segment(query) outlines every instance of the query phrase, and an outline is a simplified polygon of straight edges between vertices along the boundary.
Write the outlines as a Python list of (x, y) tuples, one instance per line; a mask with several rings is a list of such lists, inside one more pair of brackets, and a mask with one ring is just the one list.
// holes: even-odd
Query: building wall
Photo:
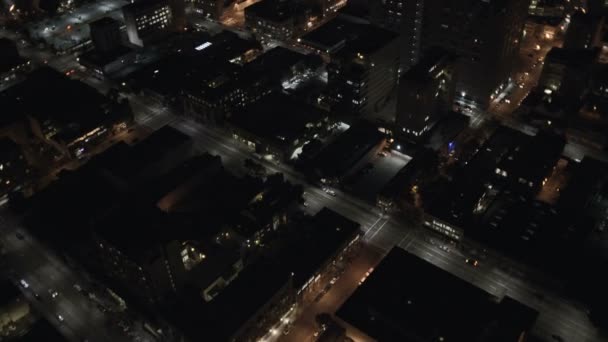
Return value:
[(139, 7), (135, 8), (128, 6), (123, 8), (128, 37), (131, 43), (143, 48), (144, 44), (157, 39), (167, 32), (173, 23), (173, 16), (169, 2), (160, 2), (144, 8)]
[(387, 0), (385, 1), (374, 1), (371, 6), (371, 19), (373, 23), (399, 33), (401, 41), (400, 46), (400, 70), (402, 74), (418, 61), (420, 53), (422, 28), (425, 0)]
[(293, 281), (291, 277), (286, 280), (282, 288), (263, 306), (234, 334), (230, 341), (260, 341), (279, 320), (295, 303), (295, 295), (293, 287)]
[(428, 75), (428, 79), (422, 81), (413, 79), (406, 79), (402, 78), (399, 84), (398, 93), (396, 122), (398, 127), (398, 134), (403, 135), (412, 140), (418, 140), (433, 127), (452, 99), (452, 65), (443, 63), (437, 64), (434, 73)]
[(204, 16), (204, 17), (216, 20), (220, 19), (224, 11), (224, 0), (193, 0), (193, 5), (194, 11)]
[(520, 46), (528, 7), (527, 0), (506, 1), (500, 4), (495, 1), (491, 2), (482, 2), (471, 0), (466, 0), (455, 2), (444, 0), (425, 0), (424, 15), (422, 29), (422, 52), (433, 46), (440, 46), (454, 53), (460, 57), (456, 67), (456, 99), (458, 103), (471, 105), (480, 110), (485, 110), (489, 103), (491, 93), (507, 80)]
[(400, 39), (394, 39), (383, 47), (369, 55), (358, 54), (354, 56), (346, 55), (337, 57), (327, 66), (328, 74), (328, 97), (332, 111), (352, 118), (362, 114), (376, 113), (382, 109), (391, 94), (396, 89), (399, 63)]

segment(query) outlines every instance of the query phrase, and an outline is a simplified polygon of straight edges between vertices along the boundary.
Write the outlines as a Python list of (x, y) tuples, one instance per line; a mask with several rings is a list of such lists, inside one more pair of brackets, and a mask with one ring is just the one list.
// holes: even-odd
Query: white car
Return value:
[(62, 315), (61, 314), (57, 314), (57, 318), (60, 322), (64, 322), (64, 319)]
[(23, 287), (23, 288), (27, 288), (25, 289), (29, 288), (29, 284), (23, 279), (22, 280), (21, 278), (20, 283)]

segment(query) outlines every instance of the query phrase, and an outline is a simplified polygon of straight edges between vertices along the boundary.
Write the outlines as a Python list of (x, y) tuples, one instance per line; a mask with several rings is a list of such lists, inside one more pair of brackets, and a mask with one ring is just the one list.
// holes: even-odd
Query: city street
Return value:
[[(325, 295), (315, 304), (305, 308), (301, 317), (295, 324), (291, 333), (284, 338), (289, 341), (309, 341), (315, 331), (314, 316), (321, 312), (333, 313), (356, 288), (363, 274), (393, 247), (398, 246), (459, 277), (497, 296), (509, 296), (541, 311), (533, 333), (550, 341), (554, 334), (569, 342), (592, 342), (608, 340), (608, 336), (598, 331), (589, 321), (585, 307), (562, 297), (560, 285), (541, 274), (491, 251), (480, 262), (479, 268), (465, 263), (468, 251), (444, 242), (422, 227), (414, 227), (395, 214), (385, 214), (372, 203), (335, 189), (333, 195), (307, 182), (305, 177), (288, 165), (262, 159), (260, 163), (271, 173), (282, 172), (289, 181), (305, 185), (305, 210), (311, 215), (327, 207), (361, 224), (364, 234), (365, 250)], [(75, 284), (85, 285), (87, 281), (70, 269), (47, 248), (36, 241), (7, 216), (0, 213), (0, 237), (7, 250), (6, 260), (13, 279), (18, 284), (23, 278), (29, 286), (22, 289), (34, 305), (66, 336), (75, 341), (125, 341), (134, 340), (113, 324), (109, 313), (102, 313), (95, 303), (75, 288)], [(243, 160), (252, 157), (252, 153), (226, 132), (181, 118), (150, 98), (131, 96), (130, 100), (138, 123), (150, 133), (168, 124), (191, 137), (197, 150), (221, 156), (225, 167), (237, 174), (245, 174)], [(515, 74), (515, 85), (507, 103), (499, 99), (489, 110), (506, 124), (519, 127), (520, 123), (511, 117), (512, 112), (535, 84), (543, 66), (537, 59), (546, 54), (550, 45), (544, 44), (536, 55), (530, 56), (529, 75)], [(74, 56), (70, 54), (56, 57), (51, 52), (24, 45), (19, 47), (23, 56), (41, 64), (45, 63), (62, 72), (76, 70), (75, 77), (105, 93), (111, 88), (111, 84), (91, 76), (81, 70)], [(566, 154), (596, 153), (570, 144)], [(145, 331), (137, 331), (138, 341), (145, 341), (150, 338)], [(48, 289), (58, 291), (57, 297), (52, 299)], [(11, 36), (9, 32), (0, 31), (0, 36)], [(57, 22), (59, 28), (70, 24)], [(523, 82), (523, 87), (519, 89), (518, 82)], [(113, 11), (111, 7), (100, 11)], [(17, 41), (19, 37), (11, 37)]]
[[(82, 288), (89, 288), (87, 280), (73, 272), (47, 248), (37, 241), (10, 219), (8, 213), (2, 213), (0, 217), (0, 239), (5, 247), (6, 253), (3, 257), (5, 261), (7, 272), (15, 284), (20, 287), (33, 306), (66, 337), (73, 341), (81, 341), (85, 339), (89, 341), (132, 341), (133, 339), (122, 332), (112, 321), (113, 312), (102, 313), (98, 307), (97, 302), (75, 288), (76, 283)], [(141, 331), (138, 341), (153, 341), (146, 337), (147, 333)], [(55, 290), (57, 294), (55, 298), (51, 295)], [(27, 288), (22, 284), (21, 279), (27, 284)]]
[[(593, 342), (602, 340), (608, 337), (593, 326), (587, 317), (586, 308), (561, 297), (558, 285), (534, 270), (528, 270), (523, 266), (490, 251), (487, 258), (481, 261), (479, 267), (473, 267), (465, 262), (466, 256), (454, 247), (448, 253), (429, 240), (434, 234), (421, 228), (412, 227), (399, 218), (389, 215), (383, 215), (379, 208), (335, 189), (336, 196), (332, 196), (318, 187), (306, 183), (303, 176), (286, 165), (259, 160), (270, 172), (281, 172), (291, 181), (304, 184), (306, 193), (305, 198), (308, 204), (307, 210), (312, 214), (323, 207), (327, 207), (361, 224), (365, 234), (365, 241), (371, 246), (385, 253), (393, 247), (398, 246), (471, 283), (496, 296), (507, 295), (540, 311), (540, 315), (534, 330), (537, 335), (550, 339), (552, 335), (559, 335), (567, 341), (578, 342)], [(250, 152), (227, 134), (168, 114), (152, 102), (141, 106), (164, 115), (156, 116), (144, 113), (142, 123), (153, 128), (166, 123), (192, 137), (198, 149), (221, 156), (228, 170), (242, 169), (244, 159), (252, 157)]]

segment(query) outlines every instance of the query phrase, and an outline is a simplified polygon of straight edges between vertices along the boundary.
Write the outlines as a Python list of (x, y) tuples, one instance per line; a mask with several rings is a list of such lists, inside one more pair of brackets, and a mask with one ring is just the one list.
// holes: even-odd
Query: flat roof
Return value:
[(166, 157), (180, 147), (188, 144), (192, 141), (190, 137), (170, 126), (163, 126), (142, 141), (134, 145), (128, 145), (122, 142), (114, 145), (101, 154), (94, 157), (85, 167), (102, 169), (113, 177), (122, 181), (131, 182), (141, 178), (142, 174), (154, 170), (147, 170), (150, 166)]
[(288, 233), (289, 239), (272, 242), (276, 248), (269, 248), (269, 251), (243, 270), (235, 280), (231, 283), (210, 303), (203, 302), (198, 293), (193, 293), (185, 298), (171, 314), (177, 325), (182, 327), (190, 337), (200, 340), (227, 341), (284, 286), (291, 281), (294, 288), (298, 289), (340, 246), (346, 243), (359, 229), (359, 224), (348, 219), (324, 207), (308, 224), (295, 226)]
[(545, 60), (545, 66), (552, 63), (563, 64), (569, 67), (590, 67), (599, 54), (599, 48), (587, 49), (567, 48), (553, 47), (547, 54)]
[(5, 278), (0, 278), (0, 308), (4, 307), (8, 304), (12, 302), (19, 297), (23, 295), (22, 294), (18, 287), (13, 284), (9, 279)]
[(585, 209), (594, 194), (598, 193), (602, 186), (608, 182), (608, 164), (590, 157), (585, 156), (582, 160), (576, 167), (573, 175), (569, 183), (561, 193), (558, 204), (562, 208), (567, 210), (568, 212), (577, 213)]
[(508, 157), (503, 159), (498, 163), (497, 167), (508, 172), (508, 177), (524, 178), (526, 182), (536, 182), (548, 175), (549, 170), (553, 167), (562, 154), (566, 141), (564, 137), (550, 132), (540, 131), (526, 143), (510, 152)]
[(313, 159), (312, 164), (313, 168), (318, 170), (325, 176), (333, 177), (337, 176), (341, 176), (346, 172), (376, 145), (380, 143), (384, 137), (375, 125), (364, 121), (360, 121), (352, 126), (335, 140), (327, 146)]
[(336, 17), (314, 30), (306, 34), (300, 38), (301, 43), (331, 53), (336, 52), (345, 48), (352, 52), (356, 52), (364, 54), (370, 54), (383, 47), (393, 40), (398, 38), (398, 34), (371, 24), (355, 23), (344, 18)]
[(522, 332), (530, 329), (537, 317), (537, 312), (523, 305), (514, 305), (511, 299), (505, 298), (500, 305), (497, 298), (467, 282), (399, 248), (393, 248), (366, 280), (338, 310), (336, 316), (378, 341), (407, 341), (414, 340), (437, 341), (473, 341), (492, 336), (498, 337), (494, 341), (516, 341)]
[(59, 124), (61, 129), (57, 136), (68, 142), (112, 119), (121, 114), (114, 102), (100, 93), (96, 89), (78, 81), (70, 79), (65, 75), (45, 66), (29, 74), (26, 80), (0, 93), (0, 97), (5, 97), (2, 101), (7, 107), (3, 108), (3, 112), (8, 108), (8, 113), (12, 112), (22, 115), (29, 115), (43, 122), (49, 120)]
[(125, 56), (134, 51), (129, 48), (125, 46), (120, 45), (119, 47), (109, 52), (100, 52), (95, 49), (86, 52), (79, 56), (80, 60), (85, 63), (89, 63), (95, 66), (99, 67), (103, 67)]
[(164, 95), (178, 94), (181, 89), (197, 96), (203, 96), (210, 99), (220, 98), (239, 85), (239, 82), (243, 68), (239, 65), (229, 62), (234, 59), (241, 56), (250, 50), (257, 49), (258, 44), (252, 41), (242, 39), (235, 35), (229, 34), (222, 34), (212, 37), (204, 35), (196, 35), (190, 36), (177, 43), (182, 51), (173, 54), (132, 73), (124, 79), (138, 87), (150, 89)]
[(286, 21), (293, 17), (302, 14), (298, 10), (291, 1), (275, 0), (262, 0), (245, 8), (245, 15), (247, 16), (252, 14), (258, 17), (278, 23)]
[(22, 342), (37, 342), (41, 341), (50, 342), (66, 342), (71, 341), (66, 338), (48, 321), (42, 317), (38, 319), (38, 320), (24, 336), (21, 336), (17, 339)]
[(467, 172), (471, 177), (482, 181), (493, 176), (498, 163), (509, 155), (512, 151), (521, 147), (532, 139), (532, 137), (511, 128), (500, 125), (490, 137), (479, 149), (466, 166)]
[(249, 106), (245, 110), (233, 114), (230, 120), (232, 124), (257, 136), (268, 141), (281, 145), (288, 144), (292, 144), (294, 140), (303, 137), (305, 133), (308, 129), (307, 124), (316, 124), (328, 115), (319, 109), (308, 104), (298, 102), (286, 94), (274, 93)]

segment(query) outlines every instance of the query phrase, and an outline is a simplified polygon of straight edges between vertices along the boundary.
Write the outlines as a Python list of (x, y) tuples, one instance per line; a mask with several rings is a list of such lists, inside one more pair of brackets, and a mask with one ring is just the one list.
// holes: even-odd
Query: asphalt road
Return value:
[[(559, 288), (552, 288), (552, 282), (536, 272), (498, 255), (491, 254), (486, 259), (481, 261), (479, 267), (473, 267), (465, 263), (466, 256), (454, 248), (449, 252), (442, 250), (438, 245), (429, 241), (434, 235), (425, 229), (412, 227), (398, 218), (384, 214), (375, 206), (335, 189), (336, 196), (332, 196), (321, 189), (306, 183), (303, 176), (287, 165), (261, 160), (260, 162), (271, 172), (281, 172), (291, 181), (305, 185), (306, 210), (313, 213), (323, 207), (327, 207), (361, 224), (365, 233), (365, 242), (384, 252), (388, 252), (393, 246), (398, 246), (465, 280), (470, 282), (496, 296), (508, 295), (542, 312), (534, 329), (535, 333), (550, 340), (552, 335), (558, 335), (571, 342), (592, 342), (608, 340), (608, 336), (598, 331), (589, 321), (584, 307), (561, 297), (558, 292)], [(157, 113), (164, 113), (160, 117), (152, 115), (143, 115), (143, 123), (154, 128), (166, 123), (192, 137), (199, 150), (219, 155), (228, 169), (242, 169), (243, 160), (252, 157), (251, 152), (227, 134), (168, 114), (151, 100), (138, 100), (141, 106)]]
[[(7, 272), (16, 285), (20, 287), (25, 295), (39, 312), (43, 314), (48, 321), (55, 325), (62, 334), (72, 341), (82, 341), (86, 339), (90, 341), (128, 341), (133, 340), (120, 332), (118, 327), (114, 326), (107, 314), (102, 313), (95, 302), (75, 288), (75, 284), (86, 287), (87, 281), (67, 268), (63, 262), (10, 219), (8, 213), (3, 213), (0, 217), (0, 238), (5, 247), (7, 253), (4, 257)], [(28, 284), (27, 289), (19, 283), (23, 278)], [(57, 291), (58, 295), (53, 299), (50, 290)], [(59, 318), (59, 314), (63, 318), (63, 322)]]
[[(429, 241), (430, 232), (413, 227), (394, 217), (382, 214), (380, 210), (371, 204), (336, 190), (335, 197), (314, 186), (306, 185), (306, 199), (309, 205), (306, 209), (313, 213), (325, 206), (360, 223), (365, 231), (366, 242), (384, 252), (395, 246), (399, 246), (440, 267), (498, 296), (508, 295), (542, 311), (534, 331), (549, 340), (552, 334), (560, 335), (568, 342), (591, 342), (608, 340), (607, 336), (597, 331), (587, 319), (584, 308), (561, 297), (551, 285), (532, 271), (524, 272), (518, 271), (526, 268), (500, 256), (490, 256), (476, 268), (467, 265), (462, 254), (457, 251), (446, 252)], [(40, 246), (23, 246), (30, 243), (10, 238), (10, 228), (4, 223), (1, 228), (10, 248), (11, 262), (15, 264), (17, 276), (31, 276), (31, 288), (40, 291), (41, 297), (49, 284), (64, 294), (61, 300), (44, 302), (41, 309), (69, 336), (78, 339), (80, 333), (95, 333), (90, 341), (121, 341), (121, 336), (110, 336), (104, 325), (103, 316), (96, 312), (73, 287), (74, 275)], [(138, 122), (154, 131), (167, 123), (192, 137), (198, 149), (219, 155), (228, 169), (241, 170), (244, 158), (251, 158), (251, 153), (226, 134), (170, 115), (168, 110), (150, 100), (135, 97), (131, 99)], [(305, 184), (302, 175), (287, 166), (262, 160), (262, 164), (272, 172), (282, 172), (289, 180)], [(48, 62), (54, 67), (63, 71), (75, 64), (75, 60), (67, 55)], [(107, 83), (99, 81), (87, 75), (81, 75), (84, 81), (100, 89), (107, 87)], [(48, 57), (45, 52), (32, 51), (32, 56), (37, 60)], [(55, 313), (64, 312), (65, 323), (57, 323)], [(29, 237), (24, 241), (32, 241)]]

